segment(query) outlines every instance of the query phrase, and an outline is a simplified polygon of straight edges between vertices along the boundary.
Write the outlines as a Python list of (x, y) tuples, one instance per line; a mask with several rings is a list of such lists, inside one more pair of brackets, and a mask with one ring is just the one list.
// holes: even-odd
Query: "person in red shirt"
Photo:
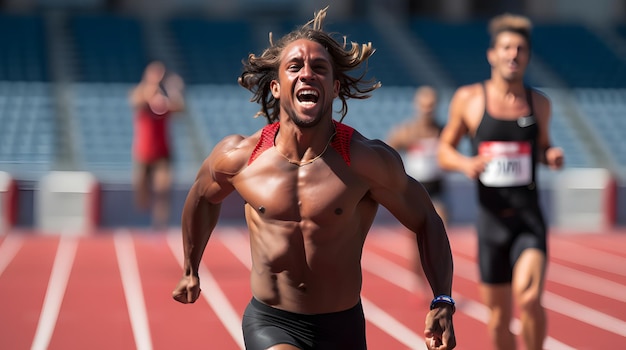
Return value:
[(130, 92), (130, 103), (134, 110), (134, 130), (132, 150), (132, 155), (134, 163), (133, 178), (133, 185), (136, 206), (143, 210), (152, 210), (152, 223), (155, 228), (160, 229), (168, 226), (170, 206), (170, 191), (172, 182), (171, 165), (171, 156), (168, 126), (168, 122), (171, 115), (184, 109), (184, 99), (183, 95), (184, 83), (179, 75), (168, 72), (162, 62), (156, 61), (147, 64), (141, 82)]

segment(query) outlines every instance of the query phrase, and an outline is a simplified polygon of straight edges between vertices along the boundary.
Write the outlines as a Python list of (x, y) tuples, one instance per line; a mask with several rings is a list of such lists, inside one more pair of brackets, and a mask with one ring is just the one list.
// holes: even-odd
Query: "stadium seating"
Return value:
[(626, 62), (615, 54), (612, 50), (593, 33), (581, 24), (572, 24), (554, 23), (550, 24), (542, 23), (534, 27), (533, 45), (534, 51), (545, 62), (572, 88), (626, 88)]
[[(176, 17), (165, 22), (181, 59), (182, 73), (187, 84), (188, 109), (184, 117), (173, 122), (174, 159), (177, 171), (195, 170), (202, 157), (206, 156), (220, 139), (231, 133), (248, 135), (264, 125), (265, 118), (253, 118), (260, 106), (248, 102), (252, 94), (235, 83), (241, 69), (241, 61), (250, 52), (258, 53), (267, 43), (267, 29), (276, 28), (275, 39), (303, 22), (295, 19), (278, 20), (272, 25), (238, 19), (227, 19)], [(80, 168), (107, 176), (114, 173), (126, 179), (131, 168), (132, 114), (127, 101), (128, 90), (138, 81), (149, 56), (144, 45), (146, 33), (139, 19), (111, 14), (74, 14), (68, 18), (69, 38), (74, 47), (78, 74), (70, 101), (73, 138)], [(48, 169), (54, 166), (56, 148), (55, 102), (48, 81), (45, 28), (41, 17), (2, 14), (0, 28), (17, 34), (2, 36), (0, 43), (5, 48), (0, 55), (0, 136), (0, 163), (5, 164), (29, 164), (30, 169)], [(626, 163), (623, 139), (619, 133), (624, 127), (622, 117), (626, 109), (623, 86), (626, 82), (624, 63), (591, 32), (581, 25), (539, 23), (535, 28), (534, 54), (542, 58), (555, 73), (571, 86), (584, 114), (615, 154), (616, 162)], [(367, 100), (349, 102), (349, 114), (345, 122), (357, 128), (367, 137), (385, 139), (390, 128), (411, 115), (414, 89), (421, 83), (408, 75), (394, 48), (368, 19), (331, 19), (326, 28), (331, 31), (348, 34), (348, 39), (363, 43), (371, 40), (378, 52), (370, 60), (370, 76), (382, 81), (384, 85)], [(440, 92), (439, 121), (445, 123), (448, 99), (456, 86), (485, 79), (489, 74), (484, 55), (488, 44), (486, 21), (447, 22), (428, 18), (413, 18), (408, 25), (411, 34), (420, 37), (456, 84)], [(593, 163), (588, 149), (580, 142), (563, 106), (553, 105), (553, 142), (565, 147), (569, 166), (586, 167)], [(626, 36), (626, 25), (616, 26), (616, 32)], [(464, 140), (461, 149), (469, 153), (469, 143)], [(29, 85), (22, 81), (37, 81)]]
[(238, 76), (241, 72), (241, 62), (251, 52), (257, 52), (259, 45), (255, 44), (253, 26), (250, 22), (242, 20), (213, 20), (202, 18), (174, 18), (169, 23), (169, 27), (173, 35), (173, 39), (180, 51), (179, 55), (183, 58), (185, 69), (182, 76), (188, 84), (236, 84)]
[(0, 36), (0, 81), (17, 81), (40, 82), (49, 81), (47, 54), (46, 49), (47, 45), (45, 35), (44, 23), (41, 16), (33, 15), (12, 15), (0, 13), (0, 33), (4, 33)]
[(486, 21), (477, 20), (462, 22), (449, 22), (420, 17), (412, 18), (409, 24), (409, 30), (416, 36), (423, 40), (441, 66), (447, 71), (457, 86), (473, 83), (484, 79), (489, 76), (489, 66), (486, 60), (485, 53), (489, 44), (489, 40), (486, 29)]
[(98, 14), (82, 14), (72, 16), (69, 20), (69, 30), (71, 34), (73, 45), (76, 50), (78, 80), (84, 82), (120, 82), (125, 83), (139, 81), (144, 68), (148, 61), (148, 57), (142, 36), (142, 28), (140, 22), (135, 18), (116, 15)]
[(594, 127), (607, 147), (610, 147), (617, 163), (622, 165), (626, 169), (626, 142), (624, 139), (624, 130), (626, 130), (626, 89), (575, 89), (574, 92), (579, 103), (589, 117), (590, 124)]
[(39, 173), (50, 170), (53, 165), (56, 148), (56, 126), (54, 114), (54, 102), (49, 84), (41, 82), (0, 82), (0, 168), (5, 171), (10, 171), (15, 177), (28, 178), (36, 177)]

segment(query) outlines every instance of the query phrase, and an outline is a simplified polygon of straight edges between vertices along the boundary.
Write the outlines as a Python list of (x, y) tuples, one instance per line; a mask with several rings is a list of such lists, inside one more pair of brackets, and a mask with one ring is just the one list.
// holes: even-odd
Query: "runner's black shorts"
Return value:
[(547, 230), (541, 210), (537, 207), (531, 207), (523, 209), (517, 209), (510, 215), (504, 216), (481, 206), (478, 212), (477, 230), (478, 236), (478, 252), (481, 282), (489, 284), (511, 283), (513, 268), (515, 264), (524, 250), (533, 248), (542, 251), (545, 255), (547, 251)]
[(311, 315), (294, 313), (274, 308), (252, 298), (243, 315), (243, 332), (245, 345), (247, 350), (263, 350), (278, 344), (289, 344), (304, 350), (315, 350), (319, 349), (326, 350), (366, 350), (365, 320), (361, 302), (349, 309), (337, 312)]

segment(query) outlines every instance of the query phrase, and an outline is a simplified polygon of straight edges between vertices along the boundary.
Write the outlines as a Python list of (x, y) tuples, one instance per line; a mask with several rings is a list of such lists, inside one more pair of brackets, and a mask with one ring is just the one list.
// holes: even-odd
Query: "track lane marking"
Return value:
[(15, 234), (9, 234), (0, 244), (0, 277), (6, 268), (17, 254), (23, 244), (23, 238)]
[(113, 237), (116, 254), (125, 297), (136, 347), (139, 350), (150, 350), (153, 348), (152, 341), (144, 297), (140, 274), (133, 242), (129, 232), (125, 230), (119, 230), (114, 233)]
[(562, 240), (551, 243), (550, 256), (555, 258), (564, 260), (578, 265), (592, 268), (598, 270), (607, 272), (626, 277), (626, 258), (621, 256), (616, 255), (575, 243)]
[[(372, 252), (368, 252), (368, 258), (373, 260), (371, 263), (372, 272), (377, 274), (382, 278), (402, 288), (411, 288), (411, 284), (406, 282), (404, 279), (393, 278), (393, 276), (404, 276), (404, 278), (410, 274), (412, 279), (417, 278), (412, 271), (394, 263)], [(462, 312), (468, 316), (485, 324), (488, 324), (489, 310), (487, 306), (470, 298), (464, 296), (457, 291), (453, 289), (452, 293), (457, 301), (458, 305), (457, 310)], [(576, 349), (549, 336), (547, 336), (544, 342), (544, 348), (552, 350), (576, 350)], [(456, 262), (458, 257), (454, 256), (455, 264), (454, 274), (461, 276), (473, 282), (477, 283), (476, 274), (473, 272), (469, 274), (466, 266), (464, 275), (459, 274), (459, 266)], [(396, 250), (390, 245), (379, 244), (378, 242), (372, 242), (380, 248), (406, 259), (414, 258)], [(521, 323), (519, 319), (513, 318), (511, 324), (511, 330), (514, 334), (519, 335), (521, 331)], [(384, 229), (385, 234), (399, 234), (389, 229)], [(394, 271), (395, 270), (406, 270), (402, 272)], [(413, 289), (407, 289), (409, 292)], [(368, 269), (370, 264), (368, 261)]]
[[(383, 331), (405, 345), (410, 349), (426, 349), (425, 339), (414, 332), (368, 299), (362, 296), (361, 298), (366, 319)], [(245, 266), (251, 271), (252, 266), (250, 254), (248, 246), (248, 241), (244, 234), (238, 230), (229, 228), (220, 232), (219, 238), (223, 243), (240, 261)]]
[[(243, 350), (245, 347), (241, 328), (242, 320), (234, 308), (205, 264), (201, 263), (198, 271), (199, 277), (202, 282), (202, 288), (201, 295), (211, 307), (226, 329), (237, 344)], [(172, 252), (182, 269), (184, 265), (182, 254), (183, 250), (182, 242), (180, 238), (181, 234), (177, 232), (170, 232), (167, 237), (168, 244)]]
[(42, 309), (31, 348), (31, 350), (45, 350), (48, 348), (58, 317), (60, 309), (71, 272), (78, 245), (78, 241), (76, 237), (62, 235), (59, 242), (48, 285), (46, 292)]

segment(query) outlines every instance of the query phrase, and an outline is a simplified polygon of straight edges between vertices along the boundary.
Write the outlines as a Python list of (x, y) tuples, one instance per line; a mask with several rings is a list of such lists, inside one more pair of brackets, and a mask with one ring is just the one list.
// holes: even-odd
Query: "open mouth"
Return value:
[(308, 105), (313, 105), (318, 102), (319, 96), (318, 92), (314, 90), (304, 89), (298, 92), (296, 97), (301, 104)]

